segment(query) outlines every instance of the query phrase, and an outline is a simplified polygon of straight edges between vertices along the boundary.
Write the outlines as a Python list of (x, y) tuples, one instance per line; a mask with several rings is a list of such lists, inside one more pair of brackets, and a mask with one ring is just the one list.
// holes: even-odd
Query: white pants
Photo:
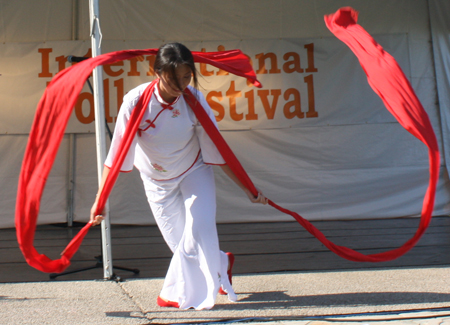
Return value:
[(211, 309), (214, 305), (216, 296), (221, 285), (228, 294), (229, 300), (236, 302), (237, 298), (232, 288), (227, 275), (228, 257), (224, 252), (220, 251), (215, 219), (216, 211), (216, 202), (214, 176), (212, 167), (204, 164), (201, 159), (185, 174), (175, 179), (164, 181), (154, 181), (141, 174), (149, 203), (159, 228), (173, 255), (160, 296), (164, 299), (177, 302), (181, 309), (193, 308), (198, 309)]

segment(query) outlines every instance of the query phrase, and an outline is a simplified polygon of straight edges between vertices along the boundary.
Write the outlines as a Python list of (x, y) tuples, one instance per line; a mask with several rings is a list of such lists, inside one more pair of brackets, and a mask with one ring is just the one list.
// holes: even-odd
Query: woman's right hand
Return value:
[(96, 199), (91, 209), (90, 214), (90, 220), (89, 222), (93, 224), (93, 226), (99, 225), (104, 219), (105, 210), (103, 210), (101, 215), (96, 215), (98, 200)]
[(93, 225), (94, 226), (98, 225), (104, 220), (104, 216), (106, 213), (105, 208), (100, 215), (96, 214), (98, 202), (98, 198), (102, 190), (110, 171), (110, 168), (106, 166), (105, 165), (103, 170), (101, 184), (99, 187), (95, 201), (91, 209), (90, 214), (90, 221)]

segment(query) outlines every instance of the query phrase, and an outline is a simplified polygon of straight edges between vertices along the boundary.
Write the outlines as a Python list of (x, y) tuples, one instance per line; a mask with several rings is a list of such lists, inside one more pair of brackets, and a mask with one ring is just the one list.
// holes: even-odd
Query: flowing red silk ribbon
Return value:
[[(370, 85), (383, 101), (388, 110), (392, 113), (402, 126), (426, 145), (428, 149), (430, 178), (423, 205), (419, 227), (414, 236), (399, 248), (381, 253), (366, 255), (349, 248), (337, 245), (328, 240), (316, 227), (296, 213), (283, 208), (269, 199), (269, 204), (280, 211), (294, 217), (303, 227), (320, 241), (329, 249), (338, 255), (348, 260), (360, 262), (381, 262), (396, 259), (410, 250), (418, 241), (426, 230), (430, 222), (433, 210), (436, 188), (439, 175), (440, 161), (439, 150), (435, 134), (426, 112), (422, 106), (409, 82), (394, 58), (383, 50), (381, 46), (360, 26), (356, 24), (357, 18), (357, 12), (350, 8), (342, 8), (334, 14), (325, 17), (326, 26), (354, 52), (366, 74)], [(197, 100), (191, 94), (192, 102), (191, 107), (202, 125), (221, 153), (225, 161), (244, 185), (256, 196), (257, 192), (252, 182), (223, 138)]]
[[(38, 105), (24, 156), (21, 172), (19, 178), (15, 218), (17, 239), (21, 250), (28, 264), (41, 271), (51, 273), (61, 273), (70, 263), (70, 259), (78, 249), (82, 241), (92, 224), (88, 223), (72, 240), (61, 255), (60, 259), (52, 260), (43, 254), (39, 254), (33, 244), (41, 198), (45, 184), (64, 134), (66, 126), (76, 102), (85, 82), (94, 68), (102, 64), (109, 64), (139, 56), (156, 54), (158, 49), (148, 49), (144, 50), (128, 50), (108, 53), (81, 62), (58, 73), (47, 87)], [(256, 86), (261, 87), (249, 62), (248, 57), (238, 50), (218, 52), (192, 52), (196, 62), (209, 64), (226, 71), (246, 78)], [(139, 110), (135, 109), (126, 132), (127, 137), (121, 145), (121, 152), (116, 158), (102, 192), (99, 197), (97, 209), (97, 214), (101, 214), (126, 154), (139, 125)], [(141, 96), (139, 103), (149, 99), (152, 93), (148, 92), (145, 96)]]
[(325, 16), (325, 23), (332, 33), (349, 47), (357, 57), (367, 76), (368, 82), (377, 95), (381, 98), (386, 107), (404, 128), (427, 146), (429, 159), (429, 184), (423, 202), (419, 226), (414, 236), (399, 248), (385, 252), (366, 256), (360, 253), (322, 241), (327, 247), (341, 256), (353, 261), (361, 261), (378, 262), (392, 260), (404, 254), (414, 246), (425, 232), (431, 220), (434, 205), (437, 182), (439, 177), (440, 157), (437, 140), (428, 116), (421, 104), (408, 80), (394, 58), (385, 51), (357, 22), (358, 13), (350, 7), (340, 9), (333, 15)]
[[(44, 272), (60, 272), (68, 266), (71, 256), (75, 253), (91, 224), (87, 224), (66, 249), (61, 259), (53, 261), (43, 255), (39, 255), (33, 246), (34, 233), (41, 194), (61, 140), (69, 117), (84, 82), (94, 67), (99, 64), (106, 64), (140, 55), (148, 55), (153, 50), (137, 50), (116, 52), (84, 61), (77, 65), (58, 74), (49, 86), (39, 104), (26, 152), (19, 182), (19, 188), (16, 211), (16, 224), (19, 243), (27, 262), (32, 266)], [(377, 254), (365, 255), (346, 247), (336, 245), (328, 240), (322, 233), (309, 222), (296, 213), (283, 208), (269, 200), (269, 204), (284, 213), (290, 214), (308, 231), (316, 237), (329, 249), (344, 258), (354, 261), (382, 262), (397, 258), (411, 249), (424, 233), (431, 219), (439, 170), (439, 152), (433, 129), (426, 113), (405, 76), (394, 59), (381, 48), (363, 28), (356, 24), (357, 14), (352, 8), (342, 8), (332, 15), (324, 17), (328, 27), (335, 35), (349, 46), (358, 58), (367, 75), (370, 84), (402, 126), (427, 145), (430, 159), (430, 181), (424, 200), (420, 225), (415, 235), (400, 248)], [(193, 96), (189, 96), (188, 101), (200, 122), (216, 145), (229, 166), (245, 186), (256, 196), (256, 190), (251, 180), (199, 103)], [(133, 122), (131, 118), (117, 156), (115, 159), (103, 191), (100, 196), (97, 213), (100, 213), (112, 188), (127, 150), (137, 130), (140, 115), (145, 108), (153, 90), (154, 83), (145, 90), (132, 114)], [(237, 59), (226, 55), (222, 57), (209, 53), (193, 52), (197, 62), (207, 63), (249, 79), (256, 85), (260, 86), (248, 61), (244, 64), (239, 57), (239, 67), (234, 69)], [(221, 66), (213, 60), (222, 58), (227, 63)]]
[[(342, 8), (334, 14), (325, 17), (326, 24), (332, 33), (350, 47), (358, 59), (367, 76), (370, 85), (383, 101), (388, 110), (392, 113), (402, 126), (426, 145), (428, 149), (429, 161), (429, 185), (424, 198), (420, 224), (414, 236), (399, 248), (381, 253), (366, 255), (344, 246), (338, 246), (327, 239), (316, 227), (296, 213), (283, 208), (269, 199), (269, 204), (280, 211), (294, 217), (303, 227), (320, 241), (329, 249), (338, 255), (348, 260), (360, 262), (381, 262), (396, 259), (410, 250), (418, 241), (426, 230), (430, 222), (433, 210), (436, 188), (439, 175), (440, 161), (439, 149), (433, 128), (425, 111), (406, 77), (393, 57), (384, 51), (380, 45), (360, 26), (356, 24), (357, 18), (357, 12), (350, 8)], [(194, 98), (194, 103), (191, 107), (208, 134), (215, 143), (227, 163), (242, 183), (256, 195), (256, 189), (240, 164), (198, 102)]]

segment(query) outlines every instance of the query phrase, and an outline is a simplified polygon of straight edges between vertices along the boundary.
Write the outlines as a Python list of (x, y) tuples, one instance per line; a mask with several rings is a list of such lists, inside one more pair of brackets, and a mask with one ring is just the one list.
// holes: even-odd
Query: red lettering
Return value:
[[(275, 53), (269, 53), (263, 54), (265, 53), (260, 53), (255, 56), (259, 63), (259, 68), (256, 72), (256, 74), (265, 74), (270, 73), (272, 74), (281, 73), (281, 69), (278, 69), (277, 57)], [(271, 70), (267, 71), (265, 67), (265, 62), (267, 58), (269, 58), (271, 63)]]
[[(114, 83), (114, 87), (116, 88), (117, 98), (117, 112), (119, 112), (121, 106), (123, 101), (124, 93), (124, 81), (122, 77), (121, 79), (115, 80)], [(115, 119), (116, 121), (117, 119), (117, 115)]]
[(258, 116), (255, 111), (255, 107), (254, 90), (250, 90), (244, 94), (245, 98), (247, 98), (248, 104), (248, 112), (245, 117), (246, 120), (257, 120), (258, 118)]
[(306, 113), (306, 117), (309, 118), (314, 118), (318, 117), (318, 113), (315, 110), (315, 99), (314, 92), (313, 75), (309, 75), (305, 77), (304, 78), (305, 83), (307, 83), (308, 95), (308, 112)]
[[(75, 114), (80, 123), (85, 124), (89, 124), (93, 122), (95, 118), (94, 103), (94, 99), (92, 94), (88, 92), (82, 92), (79, 96), (77, 102), (75, 106)], [(83, 104), (86, 99), (88, 102), (88, 106), (89, 112), (86, 116), (83, 112)]]
[(55, 58), (55, 60), (58, 64), (58, 72), (60, 72), (66, 68), (67, 57), (63, 56), (59, 56)]
[[(283, 108), (284, 114), (287, 119), (291, 119), (295, 117), (302, 118), (304, 118), (304, 114), (301, 110), (301, 99), (300, 92), (296, 89), (292, 88), (288, 88), (284, 94), (284, 98), (285, 100), (289, 100), (292, 94), (293, 100), (286, 103)], [(293, 108), (293, 110), (290, 109)]]
[(46, 78), (51, 77), (54, 75), (50, 72), (49, 65), (49, 55), (52, 51), (52, 48), (41, 48), (37, 50), (39, 51), (37, 52), (41, 53), (41, 71), (38, 75), (39, 78)]
[(113, 120), (110, 113), (110, 107), (109, 84), (109, 80), (108, 78), (103, 80), (104, 96), (104, 102), (105, 118), (107, 123), (112, 123), (113, 121)]
[(216, 98), (220, 101), (224, 100), (223, 99), (222, 92), (216, 91), (212, 91), (207, 94), (206, 99), (211, 108), (212, 109), (218, 113), (215, 117), (217, 122), (219, 122), (224, 118), (225, 114), (225, 110), (223, 106), (217, 102), (212, 99)]
[[(298, 53), (294, 52), (289, 52), (284, 54), (283, 59), (287, 61), (283, 64), (283, 71), (287, 73), (291, 73), (295, 72), (302, 73), (305, 71), (301, 68), (300, 61), (300, 56)], [(292, 57), (292, 61), (288, 61), (288, 60), (291, 56)]]
[(156, 59), (155, 56), (151, 55), (153, 56), (147, 56), (146, 59), (149, 63), (149, 70), (147, 72), (147, 76), (155, 76), (156, 74), (153, 68), (154, 67), (155, 59)]
[(310, 43), (310, 44), (303, 45), (305, 46), (303, 47), (307, 49), (308, 69), (307, 67), (306, 72), (310, 73), (312, 72), (316, 72), (318, 71), (314, 64), (314, 43)]
[(258, 90), (258, 95), (261, 99), (266, 115), (268, 119), (273, 119), (274, 117), (278, 101), (278, 99), (281, 94), (281, 90), (279, 89), (274, 89), (270, 90), (270, 94), (273, 96), (273, 100), (271, 105), (268, 99), (269, 94), (269, 90)]
[(137, 69), (137, 62), (139, 61), (143, 61), (143, 57), (139, 58), (135, 57), (127, 60), (130, 62), (130, 70), (127, 75), (130, 76), (140, 76), (140, 72)]
[(243, 113), (237, 113), (237, 109), (236, 100), (237, 97), (241, 97), (241, 91), (236, 91), (235, 86), (235, 81), (231, 81), (230, 87), (229, 88), (226, 93), (226, 95), (229, 99), (230, 114), (231, 118), (235, 121), (239, 121), (243, 119)]

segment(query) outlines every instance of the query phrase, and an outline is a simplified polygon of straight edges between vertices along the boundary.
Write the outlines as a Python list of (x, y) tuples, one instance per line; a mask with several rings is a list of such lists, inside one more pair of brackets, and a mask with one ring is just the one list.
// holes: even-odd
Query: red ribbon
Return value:
[[(157, 50), (132, 50), (109, 53), (80, 63), (59, 73), (47, 88), (39, 104), (25, 155), (19, 182), (16, 211), (16, 223), (18, 240), (24, 256), (30, 265), (44, 272), (61, 272), (69, 265), (69, 261), (78, 248), (91, 223), (87, 224), (67, 247), (61, 259), (52, 261), (44, 255), (39, 255), (33, 246), (34, 234), (42, 191), (61, 140), (70, 114), (85, 80), (95, 66), (114, 62), (141, 55), (154, 55)], [(342, 257), (353, 261), (380, 262), (395, 259), (406, 253), (416, 244), (427, 228), (431, 219), (440, 165), (437, 141), (429, 119), (407, 79), (394, 59), (382, 49), (362, 27), (356, 24), (357, 12), (350, 8), (342, 8), (332, 15), (324, 17), (327, 27), (340, 39), (349, 46), (358, 58), (368, 78), (369, 83), (401, 125), (428, 147), (430, 166), (430, 177), (429, 184), (424, 200), (420, 225), (415, 235), (399, 248), (378, 254), (365, 255), (346, 247), (336, 245), (328, 240), (322, 233), (309, 222), (296, 213), (283, 208), (269, 200), (269, 204), (284, 213), (291, 215), (309, 232), (317, 238), (329, 249)], [(133, 138), (138, 130), (138, 126), (154, 88), (154, 82), (145, 91), (132, 113), (125, 134), (98, 202), (97, 213), (102, 211)], [(252, 182), (233, 153), (195, 97), (189, 96), (188, 101), (196, 116), (218, 148), (227, 163), (242, 183), (256, 195), (256, 190)], [(237, 75), (246, 77), (256, 85), (260, 85), (246, 57), (239, 51), (210, 53), (193, 52), (196, 62), (208, 63)]]
[(404, 128), (427, 146), (429, 159), (429, 184), (423, 202), (419, 227), (413, 237), (397, 249), (367, 256), (344, 247), (337, 246), (324, 239), (320, 239), (330, 250), (347, 259), (354, 261), (378, 262), (392, 260), (399, 257), (409, 251), (419, 240), (426, 230), (431, 220), (434, 205), (437, 182), (439, 177), (440, 157), (437, 140), (428, 116), (421, 104), (408, 80), (394, 58), (383, 49), (357, 22), (358, 12), (351, 8), (347, 7), (340, 9), (334, 14), (325, 17), (325, 23), (332, 33), (349, 47), (357, 57), (367, 76), (368, 82), (377, 95), (381, 98), (387, 108)]
[[(70, 259), (78, 249), (85, 235), (91, 226), (90, 222), (76, 235), (63, 252), (61, 259), (51, 260), (47, 256), (38, 253), (33, 244), (40, 203), (45, 184), (55, 158), (67, 124), (74, 106), (85, 82), (94, 68), (102, 64), (109, 64), (138, 56), (149, 55), (156, 55), (158, 49), (147, 49), (145, 50), (128, 50), (108, 53), (81, 62), (58, 73), (47, 87), (38, 105), (36, 113), (25, 152), (19, 180), (16, 204), (16, 232), (19, 246), (28, 264), (41, 271), (51, 273), (61, 273), (70, 263)], [(195, 62), (207, 63), (221, 69), (246, 78), (256, 86), (261, 87), (246, 55), (238, 50), (219, 52), (192, 52)], [(119, 151), (98, 201), (97, 214), (101, 213), (119, 172), (120, 168), (139, 125), (143, 112), (135, 109), (132, 114)], [(145, 100), (149, 100), (151, 93), (147, 92), (141, 98), (137, 106)]]

